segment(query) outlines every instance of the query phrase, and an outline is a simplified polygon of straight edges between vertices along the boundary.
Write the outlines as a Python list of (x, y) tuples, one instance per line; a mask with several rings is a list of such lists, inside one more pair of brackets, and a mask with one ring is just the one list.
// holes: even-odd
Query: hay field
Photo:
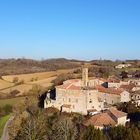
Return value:
[(7, 89), (3, 90), (0, 91), (0, 96), (2, 93), (2, 97), (5, 97), (10, 94), (10, 92), (14, 90), (18, 90), (20, 93), (16, 96), (22, 95), (32, 89), (32, 85), (24, 84), (20, 85), (18, 85)]
[(20, 93), (16, 96), (23, 95), (25, 93), (26, 93), (30, 90), (32, 89), (33, 85), (40, 85), (42, 87), (46, 88), (50, 86), (52, 86), (52, 85), (51, 81), (55, 79), (57, 77), (53, 77), (45, 79), (32, 82), (27, 82), (29, 83), (19, 85), (5, 89), (0, 91), (0, 95), (3, 94), (3, 98), (5, 96), (6, 97), (10, 92), (14, 90), (18, 90)]
[(6, 88), (13, 86), (14, 86), (14, 83), (12, 83), (5, 81), (1, 79), (0, 80), (0, 90)]
[[(45, 88), (52, 86), (52, 85), (51, 81), (53, 80), (59, 75), (63, 73), (73, 72), (72, 71), (74, 70), (73, 69), (69, 70), (62, 70), (47, 72), (37, 73), (29, 74), (13, 75), (4, 76), (1, 78), (5, 80), (1, 80), (0, 82), (5, 82), (5, 86), (2, 86), (1, 85), (2, 89), (0, 91), (0, 95), (2, 98), (6, 98), (10, 96), (12, 91), (17, 90), (20, 92), (16, 95), (16, 97), (22, 95), (32, 89), (34, 85), (38, 85)], [(20, 80), (24, 80), (24, 83), (19, 85), (15, 85), (14, 87), (14, 83), (10, 83), (11, 82), (13, 82), (13, 79), (16, 77), (18, 77), (19, 82)], [(3, 88), (4, 87), (8, 87), (10, 88), (3, 89)], [(6, 85), (6, 83), (9, 83), (9, 84)], [(4, 85), (4, 83), (2, 84)]]
[(53, 76), (55, 77), (52, 77), (40, 80), (32, 82), (29, 82), (25, 84), (35, 85), (39, 85), (46, 88), (47, 87), (51, 86), (53, 84), (51, 83), (52, 81), (53, 80), (57, 78), (57, 76)]
[(26, 74), (14, 75), (2, 76), (2, 80), (3, 78), (4, 80), (9, 82), (13, 82), (14, 78), (18, 78), (19, 81), (24, 80), (25, 84), (27, 82), (35, 81), (34, 80), (36, 81), (52, 77), (59, 75), (59, 74), (71, 72), (73, 70), (57, 70), (59, 71), (44, 72), (30, 74)]

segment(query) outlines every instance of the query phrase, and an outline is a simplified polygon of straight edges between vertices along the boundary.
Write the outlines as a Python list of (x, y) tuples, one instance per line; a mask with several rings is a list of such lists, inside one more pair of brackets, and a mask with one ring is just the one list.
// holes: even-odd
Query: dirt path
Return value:
[(3, 134), (0, 140), (9, 140), (8, 127), (12, 122), (14, 118), (14, 116), (13, 116), (6, 122), (3, 132)]

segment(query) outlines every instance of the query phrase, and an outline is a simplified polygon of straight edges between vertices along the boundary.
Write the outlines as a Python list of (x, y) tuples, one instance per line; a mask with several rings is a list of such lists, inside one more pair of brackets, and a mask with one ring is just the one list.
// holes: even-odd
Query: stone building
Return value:
[(126, 91), (122, 89), (109, 87), (104, 87), (104, 86), (106, 82), (104, 79), (93, 78), (89, 80), (88, 77), (88, 69), (84, 67), (82, 75), (82, 80), (78, 79), (75, 79), (64, 81), (63, 84), (64, 85), (56, 86), (56, 96), (55, 100), (52, 100), (47, 97), (44, 103), (44, 106), (45, 108), (50, 107), (55, 107), (62, 111), (71, 112), (78, 112), (82, 114), (86, 114), (90, 112), (91, 111), (100, 111), (105, 109), (104, 103), (109, 104), (111, 104), (110, 105), (121, 102), (126, 102), (130, 101), (130, 97), (129, 92)]
[(98, 89), (98, 97), (103, 101), (106, 103), (111, 105), (122, 102), (129, 102), (131, 100), (130, 93), (122, 89), (118, 88), (117, 89), (115, 88), (103, 88), (105, 87), (98, 85), (100, 86), (96, 86), (96, 89)]
[(93, 116), (84, 122), (84, 124), (85, 126), (94, 125), (94, 127), (98, 129), (102, 129), (114, 126), (121, 125), (125, 126), (125, 124), (131, 120), (127, 119), (127, 113), (122, 112), (115, 109), (110, 109), (105, 112), (101, 113), (100, 113), (96, 115)]

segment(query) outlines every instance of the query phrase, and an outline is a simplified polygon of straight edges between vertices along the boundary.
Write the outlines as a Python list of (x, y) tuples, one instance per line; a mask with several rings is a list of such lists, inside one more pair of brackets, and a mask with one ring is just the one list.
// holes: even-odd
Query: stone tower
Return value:
[(83, 68), (82, 71), (82, 76), (83, 86), (86, 87), (88, 86), (88, 68)]

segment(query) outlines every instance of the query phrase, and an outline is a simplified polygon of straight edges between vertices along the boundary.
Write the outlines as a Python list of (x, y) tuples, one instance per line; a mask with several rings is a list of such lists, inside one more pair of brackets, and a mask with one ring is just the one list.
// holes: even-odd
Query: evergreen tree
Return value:
[(88, 126), (85, 131), (83, 135), (82, 140), (106, 140), (106, 137), (101, 130), (93, 128), (95, 127), (93, 126)]

